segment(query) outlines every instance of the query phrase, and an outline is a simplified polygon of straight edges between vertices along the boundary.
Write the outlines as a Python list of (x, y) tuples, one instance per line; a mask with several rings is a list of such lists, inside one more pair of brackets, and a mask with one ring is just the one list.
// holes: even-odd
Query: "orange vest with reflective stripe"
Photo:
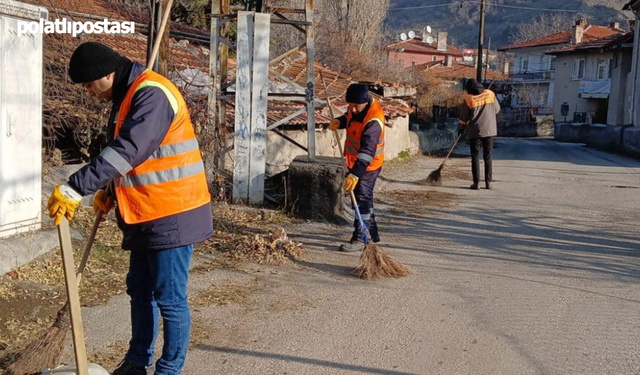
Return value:
[(385, 131), (385, 119), (384, 112), (378, 101), (374, 98), (368, 110), (363, 122), (351, 121), (353, 112), (349, 111), (347, 115), (347, 124), (344, 154), (348, 167), (352, 169), (359, 155), (361, 137), (364, 131), (365, 125), (372, 121), (376, 121), (381, 128), (380, 137), (377, 146), (375, 155), (366, 170), (371, 171), (381, 168), (384, 162), (384, 149), (385, 143), (384, 139)]
[(126, 224), (136, 224), (178, 214), (201, 206), (211, 201), (205, 175), (204, 166), (194, 130), (186, 104), (180, 92), (168, 79), (153, 71), (147, 69), (136, 78), (127, 92), (118, 112), (114, 136), (117, 137), (129, 111), (133, 97), (137, 90), (149, 86), (160, 88), (166, 95), (174, 111), (175, 116), (164, 139), (156, 151), (146, 160), (117, 181), (115, 189), (120, 213)]

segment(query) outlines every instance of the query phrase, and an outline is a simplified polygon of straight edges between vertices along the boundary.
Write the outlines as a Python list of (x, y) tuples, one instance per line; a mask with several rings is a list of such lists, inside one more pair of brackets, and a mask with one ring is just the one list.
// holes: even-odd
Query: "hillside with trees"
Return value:
[[(587, 19), (590, 24), (604, 25), (617, 20), (623, 28), (628, 28), (627, 20), (632, 17), (631, 13), (621, 10), (627, 0), (567, 0), (560, 2), (556, 0), (488, 0), (486, 15), (486, 35), (492, 39), (492, 48), (506, 45), (517, 39), (519, 29), (523, 24), (532, 23), (535, 19), (558, 26), (558, 21), (567, 21), (566, 30), (570, 27), (572, 21), (581, 16)], [(448, 31), (452, 42), (460, 46), (475, 46), (477, 41), (480, 7), (480, 0), (392, 0), (386, 21), (387, 28), (396, 35), (409, 30), (421, 31), (427, 24), (434, 29)]]

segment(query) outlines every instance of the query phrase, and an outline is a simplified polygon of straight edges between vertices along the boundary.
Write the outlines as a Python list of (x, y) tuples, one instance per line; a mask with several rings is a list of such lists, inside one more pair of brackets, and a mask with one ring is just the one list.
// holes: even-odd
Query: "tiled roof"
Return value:
[[(316, 80), (315, 93), (316, 97), (322, 100), (326, 99), (324, 88), (320, 77), (322, 73), (333, 107), (346, 112), (347, 104), (343, 99), (349, 85), (355, 82), (351, 77), (333, 71), (316, 61), (315, 66)], [(299, 51), (278, 62), (273, 68), (288, 79), (295, 82), (301, 86), (306, 86), (306, 53)], [(304, 108), (304, 103), (295, 101), (269, 101), (267, 118), (270, 124), (285, 118), (297, 111)], [(375, 98), (379, 100), (389, 118), (404, 116), (412, 112), (411, 108), (405, 101), (394, 99), (384, 98), (372, 93)], [(316, 109), (315, 120), (317, 125), (328, 124), (331, 120), (329, 108), (325, 107)], [(288, 121), (285, 125), (306, 125), (308, 116), (304, 113)], [(235, 108), (232, 99), (227, 106), (227, 123), (231, 125), (234, 121)], [(270, 75), (270, 81), (276, 83), (287, 83), (276, 75)], [(290, 85), (291, 94), (297, 91)], [(231, 70), (230, 77), (235, 74)]]
[[(348, 76), (331, 70), (322, 64), (316, 61), (315, 64), (316, 84), (315, 89), (315, 96), (323, 101), (326, 98), (320, 75), (324, 78), (331, 101), (334, 106), (346, 110), (348, 104), (343, 100), (347, 89), (350, 84), (356, 81)], [(279, 73), (302, 86), (306, 86), (306, 53), (299, 51), (282, 60), (274, 67)], [(412, 112), (411, 107), (404, 101), (397, 99), (384, 98), (372, 93), (380, 102), (385, 111), (385, 113), (389, 118), (393, 118), (406, 115)], [(316, 110), (316, 124), (324, 124), (330, 122), (328, 108)], [(275, 76), (271, 76), (269, 79), (275, 82), (285, 82)], [(306, 124), (306, 115), (302, 115), (299, 120)], [(295, 111), (293, 110), (283, 115), (282, 118)], [(269, 102), (270, 109), (273, 102)]]
[[(435, 62), (429, 62), (424, 64), (416, 65), (416, 69), (421, 70), (433, 76), (450, 79), (475, 78), (477, 73), (476, 67), (470, 65), (457, 62), (454, 61), (451, 67), (445, 66), (442, 61), (437, 61)], [(509, 76), (499, 71), (491, 69), (487, 69), (486, 74), (486, 80), (506, 81), (511, 80)]]
[(411, 68), (418, 70), (419, 71), (424, 71), (430, 68), (440, 65), (444, 62), (440, 61), (431, 61), (426, 63), (416, 65)]
[[(511, 45), (497, 49), (500, 51), (505, 51), (542, 46), (548, 46), (560, 44), (569, 44), (572, 40), (572, 30), (566, 30), (561, 32)], [(583, 42), (589, 42), (613, 35), (622, 33), (623, 30), (606, 27), (595, 25), (588, 25), (585, 29), (583, 37)]]
[(458, 56), (462, 57), (463, 53), (462, 51), (453, 47), (447, 46), (447, 51), (441, 51), (437, 49), (437, 42), (430, 43), (423, 43), (421, 37), (415, 37), (417, 38), (410, 39), (400, 42), (391, 44), (385, 47), (387, 50), (394, 51), (404, 48), (404, 52), (403, 50), (402, 53), (413, 53), (435, 55), (449, 55)]
[(593, 50), (598, 50), (606, 48), (612, 45), (623, 41), (628, 38), (633, 37), (633, 32), (629, 32), (624, 34), (615, 34), (588, 42), (574, 45), (574, 44), (567, 45), (565, 46), (547, 51), (544, 52), (547, 54), (560, 54)]

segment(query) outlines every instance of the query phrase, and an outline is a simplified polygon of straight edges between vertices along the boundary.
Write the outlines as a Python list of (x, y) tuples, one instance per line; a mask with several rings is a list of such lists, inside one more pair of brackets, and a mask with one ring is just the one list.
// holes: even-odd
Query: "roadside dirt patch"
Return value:
[(115, 369), (116, 367), (124, 357), (127, 352), (129, 345), (127, 341), (118, 341), (108, 346), (102, 351), (91, 354), (88, 358), (89, 362), (99, 364), (106, 369)]
[(233, 304), (243, 305), (249, 302), (249, 296), (258, 290), (260, 282), (258, 278), (255, 278), (244, 284), (233, 284), (227, 283), (220, 285), (213, 285), (205, 290), (195, 294), (189, 298), (189, 303), (193, 308), (211, 306), (221, 306)]
[[(470, 171), (470, 166), (464, 166), (452, 165), (446, 164), (442, 171), (442, 181), (451, 180), (461, 180), (472, 181), (472, 175)], [(421, 185), (431, 185), (427, 182), (427, 178), (425, 178), (420, 180), (416, 181), (416, 184)]]
[(456, 202), (457, 195), (450, 193), (433, 190), (399, 190), (397, 191), (391, 191), (383, 193), (385, 200), (392, 204), (391, 211), (402, 212), (410, 212), (418, 214), (433, 214), (430, 209), (446, 208), (451, 206)]

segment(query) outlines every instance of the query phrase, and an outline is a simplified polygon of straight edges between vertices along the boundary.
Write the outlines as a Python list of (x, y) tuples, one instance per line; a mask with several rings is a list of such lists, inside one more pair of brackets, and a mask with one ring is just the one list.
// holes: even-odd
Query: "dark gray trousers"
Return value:
[(480, 164), (479, 157), (480, 149), (482, 147), (485, 173), (485, 182), (489, 184), (492, 180), (492, 154), (494, 139), (494, 137), (484, 137), (486, 138), (469, 139), (472, 161), (472, 166), (473, 184), (479, 184), (479, 174)]

